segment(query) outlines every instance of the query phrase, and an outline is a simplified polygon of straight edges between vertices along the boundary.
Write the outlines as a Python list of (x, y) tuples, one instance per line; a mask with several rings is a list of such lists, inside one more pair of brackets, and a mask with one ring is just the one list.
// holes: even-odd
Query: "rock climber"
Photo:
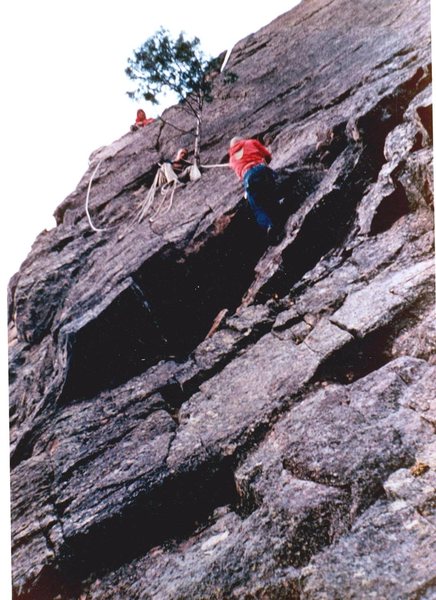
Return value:
[(276, 176), (273, 170), (267, 166), (272, 161), (272, 156), (268, 149), (256, 139), (247, 139), (235, 137), (230, 140), (229, 157), (229, 163), (239, 179), (243, 181), (245, 194), (258, 224), (266, 233), (270, 243), (278, 243), (282, 236), (279, 215), (279, 205), (277, 200), (276, 181)]
[(194, 181), (199, 178), (200, 175), (197, 167), (187, 160), (189, 153), (188, 148), (180, 148), (177, 153), (173, 161), (164, 161), (161, 165), (158, 174), (157, 187), (173, 181), (177, 181), (181, 183), (185, 183), (189, 181)]
[(131, 126), (131, 131), (135, 131), (153, 122), (155, 119), (151, 118), (147, 118), (146, 115), (145, 111), (142, 109), (138, 109), (135, 124)]

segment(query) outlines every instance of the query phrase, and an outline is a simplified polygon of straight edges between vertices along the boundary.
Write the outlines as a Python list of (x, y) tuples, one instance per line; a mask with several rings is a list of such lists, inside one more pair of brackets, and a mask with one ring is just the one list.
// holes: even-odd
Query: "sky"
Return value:
[[(3, 217), (2, 228), (1, 308), (5, 316), (7, 282), (27, 256), (36, 237), (42, 231), (56, 226), (52, 213), (66, 196), (72, 192), (87, 169), (91, 152), (116, 140), (127, 132), (141, 105), (149, 116), (157, 116), (163, 109), (135, 103), (125, 95), (133, 86), (124, 73), (128, 57), (162, 25), (175, 36), (183, 30), (188, 38), (199, 37), (203, 51), (212, 56), (216, 56), (296, 5), (299, 0), (271, 0), (247, 3), (226, 0), (210, 3), (195, 0), (176, 3), (172, 0), (153, 3), (148, 0), (10, 0), (2, 5), (0, 28), (0, 51), (2, 92), (0, 96), (1, 172)], [(7, 598), (9, 589), (8, 542), (9, 515), (8, 478), (8, 428), (7, 401), (0, 404), (0, 433), (1, 479), (4, 483), (0, 527), (4, 535), (0, 549), (2, 598)], [(7, 396), (7, 379), (3, 368), (1, 382), (5, 401)]]

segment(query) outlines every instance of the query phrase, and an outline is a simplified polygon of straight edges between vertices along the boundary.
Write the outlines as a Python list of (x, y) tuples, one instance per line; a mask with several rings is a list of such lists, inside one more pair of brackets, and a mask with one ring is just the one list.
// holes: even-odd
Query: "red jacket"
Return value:
[(152, 118), (147, 118), (145, 112), (141, 109), (137, 110), (137, 115), (135, 123), (137, 126), (142, 127), (154, 121), (154, 119)]
[(230, 161), (230, 165), (240, 179), (242, 179), (245, 173), (251, 168), (260, 164), (266, 164), (271, 161), (272, 157), (268, 149), (255, 139), (243, 139), (234, 144), (229, 151)]

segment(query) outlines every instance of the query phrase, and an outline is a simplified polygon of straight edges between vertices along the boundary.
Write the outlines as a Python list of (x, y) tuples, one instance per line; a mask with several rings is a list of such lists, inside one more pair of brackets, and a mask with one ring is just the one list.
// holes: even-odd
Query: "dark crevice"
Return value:
[(395, 181), (395, 189), (391, 194), (385, 197), (376, 209), (371, 225), (369, 235), (375, 235), (388, 230), (398, 219), (407, 214), (410, 210), (409, 202), (403, 186), (399, 181)]
[(319, 380), (344, 384), (349, 384), (380, 368), (391, 360), (388, 341), (392, 335), (392, 328), (389, 326), (385, 326), (369, 334), (364, 339), (358, 338), (351, 341), (335, 353), (320, 366), (315, 375), (315, 379)]
[(70, 276), (71, 279), (74, 280), (80, 272), (82, 267), (78, 266), (71, 271)]
[(429, 136), (430, 140), (429, 145), (431, 146), (433, 143), (433, 134), (432, 111), (432, 106), (418, 107), (417, 112), (419, 117)]
[(103, 313), (78, 331), (70, 341), (71, 347), (69, 357), (68, 370), (60, 402), (65, 402), (94, 396), (104, 389), (115, 387), (142, 372), (161, 358), (165, 352), (165, 340), (160, 331), (155, 325), (152, 312), (143, 299), (139, 298), (136, 289), (132, 286), (121, 293)]
[(189, 537), (200, 528), (207, 526), (216, 508), (229, 505), (233, 506), (238, 500), (232, 468), (229, 461), (215, 462), (211, 461), (195, 472), (187, 472), (183, 475), (173, 479), (169, 479), (162, 486), (148, 494), (140, 494), (131, 499), (131, 504), (122, 513), (91, 528), (87, 534), (82, 534), (68, 540), (56, 567), (46, 567), (32, 589), (15, 596), (21, 600), (50, 600), (58, 596), (64, 598), (79, 598), (83, 581), (91, 574), (97, 578), (145, 554), (153, 547), (178, 542)]
[(75, 241), (76, 237), (74, 236), (71, 236), (64, 238), (57, 243), (51, 247), (50, 251), (53, 252), (60, 252), (68, 245), (72, 242)]
[(133, 284), (119, 295), (100, 315), (77, 332), (71, 340), (68, 372), (62, 396), (62, 402), (91, 397), (105, 389), (116, 387), (162, 360), (173, 358), (183, 362), (207, 334), (216, 315), (225, 307), (231, 312), (235, 310), (254, 276), (254, 268), (266, 245), (265, 237), (254, 222), (247, 207), (243, 205), (228, 221), (219, 235), (212, 235), (200, 244), (198, 250), (191, 249), (186, 254), (169, 247), (149, 260), (132, 276)]
[(168, 255), (155, 256), (134, 274), (134, 280), (147, 298), (156, 320), (161, 326), (167, 340), (167, 354), (175, 356), (177, 360), (184, 360), (206, 336), (216, 316), (223, 308), (227, 308), (230, 314), (235, 310), (254, 276), (254, 268), (259, 258), (265, 250), (266, 240), (255, 224), (246, 206), (242, 206), (229, 220), (217, 234), (213, 234), (204, 241), (199, 240), (184, 254), (179, 254), (169, 251)]
[(400, 58), (409, 54), (413, 52), (412, 56), (407, 59), (402, 65), (402, 67), (407, 66), (417, 59), (417, 55), (413, 47), (405, 47), (400, 50), (396, 52), (389, 56), (389, 59), (383, 61), (375, 65), (374, 70), (379, 69), (386, 66), (390, 66), (391, 67), (393, 63), (395, 58)]
[(314, 380), (348, 384), (352, 383), (379, 369), (393, 359), (392, 352), (393, 343), (399, 335), (415, 327), (428, 307), (433, 306), (434, 301), (432, 289), (428, 294), (424, 293), (417, 301), (403, 309), (400, 313), (395, 316), (394, 320), (363, 337), (356, 337), (321, 364), (314, 376)]
[(277, 170), (277, 198), (283, 200), (281, 219), (284, 221), (301, 206), (306, 199), (318, 186), (325, 174), (324, 167), (317, 165), (306, 165), (302, 166), (288, 167)]
[[(318, 263), (320, 259), (333, 249), (340, 246), (349, 234), (354, 223), (356, 208), (368, 185), (376, 181), (381, 168), (385, 162), (384, 151), (385, 139), (389, 132), (402, 122), (403, 116), (412, 98), (428, 84), (430, 75), (420, 67), (414, 75), (391, 94), (381, 99), (375, 107), (356, 121), (356, 128), (359, 132), (360, 142), (362, 148), (351, 169), (345, 169), (335, 188), (323, 197), (305, 218), (297, 237), (282, 253), (282, 266), (261, 289), (256, 298), (260, 302), (274, 296), (283, 297), (288, 293), (290, 288)], [(337, 152), (341, 152), (346, 139), (341, 126), (331, 139), (338, 138), (337, 145), (330, 159), (335, 158)], [(398, 186), (397, 192), (398, 210), (393, 216), (395, 221), (405, 209), (403, 198), (398, 196), (401, 192)], [(380, 228), (389, 224), (384, 210), (376, 226)], [(326, 149), (317, 148), (325, 153), (329, 147), (327, 143)], [(320, 159), (316, 154), (311, 159)]]
[(349, 144), (346, 134), (346, 122), (342, 122), (327, 130), (324, 134), (323, 139), (320, 139), (314, 152), (307, 157), (306, 163), (315, 165), (320, 164), (324, 169), (328, 169), (345, 149)]
[(413, 144), (411, 149), (411, 153), (416, 152), (424, 148), (424, 140), (423, 135), (421, 131), (418, 131), (415, 136)]
[(390, 94), (382, 98), (379, 103), (375, 106), (367, 113), (357, 119), (356, 126), (365, 138), (367, 144), (371, 146), (375, 152), (377, 156), (383, 156), (384, 142), (388, 133), (401, 123), (404, 113), (412, 99), (430, 83), (431, 76), (420, 67), (411, 78), (399, 86)]
[(313, 268), (323, 256), (339, 245), (346, 236), (349, 230), (360, 194), (351, 188), (346, 191), (344, 186), (340, 189), (335, 189), (325, 195), (321, 201), (307, 216), (301, 227), (297, 239), (282, 253), (282, 263), (281, 268), (258, 293), (256, 300), (260, 302), (274, 296), (282, 297), (289, 293), (290, 288), (301, 280), (302, 276)]

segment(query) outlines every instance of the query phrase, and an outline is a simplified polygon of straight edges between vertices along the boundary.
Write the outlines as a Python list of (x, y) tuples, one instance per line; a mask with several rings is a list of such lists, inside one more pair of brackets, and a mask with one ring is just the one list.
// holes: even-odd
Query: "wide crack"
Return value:
[[(68, 401), (91, 397), (104, 389), (115, 387), (141, 373), (160, 360), (171, 358), (183, 361), (206, 336), (216, 315), (223, 309), (233, 312), (254, 280), (256, 266), (266, 247), (266, 243), (245, 205), (234, 213), (218, 236), (213, 234), (196, 247), (184, 252), (169, 247), (150, 259), (132, 276), (133, 284), (118, 297), (100, 316), (76, 333), (69, 359), (69, 368), (62, 399)], [(375, 180), (384, 161), (383, 147), (386, 136), (401, 120), (410, 100), (426, 83), (428, 78), (422, 69), (355, 123), (361, 133), (364, 147), (350, 173), (345, 173), (339, 185), (331, 190), (306, 217), (295, 240), (283, 253), (281, 267), (260, 290), (259, 296), (269, 298), (275, 295), (282, 297), (331, 249), (340, 245), (349, 233), (355, 217), (355, 209), (367, 185)], [(339, 124), (326, 147), (321, 146), (309, 160), (311, 168), (302, 179), (300, 169), (301, 190), (294, 190), (294, 205), (307, 196), (308, 188), (316, 186), (324, 170), (343, 149), (345, 142), (344, 125)], [(287, 214), (291, 211), (292, 175), (280, 181)], [(376, 228), (388, 227), (382, 211)], [(313, 167), (314, 159), (321, 166), (322, 170)]]
[(369, 235), (375, 235), (388, 230), (398, 219), (407, 214), (410, 210), (409, 200), (408, 199), (404, 188), (400, 181), (395, 180), (395, 187), (392, 193), (385, 197), (383, 199), (377, 208), (371, 223)]
[(133, 284), (123, 292), (94, 320), (77, 332), (73, 341), (69, 359), (69, 367), (62, 397), (63, 402), (91, 397), (102, 390), (115, 387), (146, 370), (158, 361), (170, 358), (183, 361), (206, 336), (217, 314), (225, 307), (232, 313), (239, 304), (244, 293), (254, 277), (254, 268), (265, 247), (266, 242), (247, 209), (242, 208), (232, 216), (220, 235), (212, 235), (196, 248), (183, 252), (168, 248), (148, 261), (132, 276)]
[(411, 305), (407, 306), (388, 323), (380, 327), (363, 337), (357, 337), (338, 350), (330, 357), (320, 365), (314, 377), (316, 381), (350, 384), (379, 369), (395, 358), (392, 353), (393, 345), (398, 336), (414, 328), (421, 320), (421, 314), (433, 305), (434, 300), (431, 294), (425, 294)]
[[(362, 149), (352, 168), (345, 170), (337, 184), (330, 192), (326, 194), (306, 216), (294, 241), (283, 251), (280, 269), (261, 287), (256, 296), (256, 302), (262, 302), (274, 296), (282, 297), (331, 250), (341, 246), (353, 227), (356, 217), (356, 208), (368, 186), (376, 180), (383, 165), (386, 161), (384, 154), (385, 140), (390, 131), (402, 122), (404, 113), (413, 98), (429, 84), (430, 74), (420, 67), (411, 78), (399, 86), (390, 94), (382, 98), (377, 105), (355, 121), (354, 128)], [(343, 149), (345, 137), (342, 125), (338, 125), (326, 143), (321, 145), (314, 154), (306, 160), (310, 163), (318, 161), (328, 167)], [(395, 210), (389, 214), (381, 205), (373, 233), (384, 231), (410, 209), (399, 184), (397, 185), (394, 198), (389, 197), (386, 201), (391, 207), (393, 199), (398, 201)], [(427, 112), (420, 117), (425, 120)]]
[[(47, 568), (37, 590), (20, 598), (41, 600), (52, 596), (47, 595), (47, 589), (73, 594), (80, 589), (80, 582), (91, 574), (96, 577), (148, 552), (150, 548), (175, 540), (185, 539), (200, 527), (206, 526), (216, 507), (227, 505), (244, 518), (261, 506), (254, 496), (243, 502), (237, 491), (234, 476), (234, 466), (239, 462), (261, 442), (280, 417), (298, 398), (294, 397), (283, 400), (282, 404), (257, 426), (243, 445), (230, 457), (209, 457), (204, 463), (195, 466), (192, 471), (181, 473), (167, 479), (159, 488), (135, 497), (130, 505), (122, 509), (119, 514), (94, 527), (85, 535), (80, 535), (69, 540), (59, 566), (52, 574)], [(393, 325), (380, 329), (361, 340), (357, 340), (334, 354), (334, 366), (339, 364), (344, 370), (352, 363), (362, 377), (364, 371), (373, 370), (387, 359), (385, 355), (392, 335), (403, 328), (404, 321), (410, 322), (410, 313), (404, 312)], [(283, 557), (291, 557), (296, 567), (306, 564), (312, 555), (331, 542), (331, 526), (333, 514), (329, 510), (311, 514), (301, 523)], [(323, 378), (323, 371), (330, 371), (329, 379), (341, 381), (340, 377), (331, 375), (331, 359), (327, 359), (314, 376), (311, 385), (318, 385)], [(380, 497), (382, 489), (376, 486), (371, 491), (371, 499)], [(363, 366), (360, 361), (365, 354), (370, 355)], [(308, 391), (299, 389), (299, 397), (304, 397)], [(286, 463), (285, 468), (293, 472), (293, 465)], [(375, 358), (370, 350), (371, 346), (377, 349)], [(347, 357), (342, 366), (341, 352)], [(348, 374), (343, 382), (350, 383)], [(362, 356), (362, 345), (367, 346)], [(358, 509), (367, 508), (363, 503)], [(300, 479), (302, 474), (298, 472), (296, 476)], [(343, 488), (348, 496), (350, 490)], [(309, 481), (314, 479), (307, 473)]]
[(199, 528), (206, 526), (216, 508), (229, 505), (234, 506), (238, 499), (232, 467), (229, 460), (216, 461), (212, 460), (197, 470), (180, 474), (176, 477), (170, 477), (160, 486), (150, 492), (137, 495), (119, 514), (92, 527), (87, 534), (79, 535), (67, 540), (56, 566), (47, 566), (33, 587), (13, 597), (22, 600), (47, 600), (54, 597), (71, 598), (79, 597), (83, 581), (89, 576), (98, 577), (147, 553), (151, 548), (188, 538)]

